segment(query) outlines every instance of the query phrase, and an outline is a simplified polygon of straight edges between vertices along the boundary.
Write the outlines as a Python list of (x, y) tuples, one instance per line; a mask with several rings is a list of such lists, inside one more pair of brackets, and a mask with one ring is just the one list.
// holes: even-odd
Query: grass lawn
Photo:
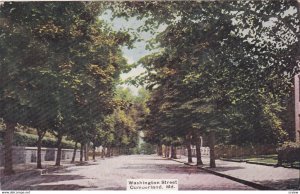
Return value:
[(248, 161), (253, 161), (271, 164), (277, 164), (277, 154), (274, 154), (270, 155), (264, 155), (252, 157), (250, 157), (244, 158)]
[[(236, 160), (240, 160), (246, 162), (253, 162), (265, 164), (272, 165), (276, 165), (277, 163), (277, 154), (274, 154), (270, 155), (264, 155), (254, 156), (239, 158), (231, 158), (236, 161)], [(298, 161), (296, 162), (294, 162), (293, 167), (300, 168), (300, 162)], [(283, 166), (286, 167), (291, 167), (291, 164), (287, 163), (283, 163)]]

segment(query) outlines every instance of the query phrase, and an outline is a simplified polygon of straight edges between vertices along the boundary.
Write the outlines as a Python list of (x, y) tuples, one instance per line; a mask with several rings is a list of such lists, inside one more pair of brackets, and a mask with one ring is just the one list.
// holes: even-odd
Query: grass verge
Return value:
[[(224, 160), (238, 162), (245, 162), (257, 164), (272, 166), (276, 166), (277, 162), (277, 154), (271, 154), (273, 155), (268, 155), (252, 156), (248, 157), (230, 158), (221, 158)], [(295, 168), (300, 169), (300, 161), (298, 161), (293, 163), (293, 167), (290, 163), (283, 163), (282, 166), (284, 167), (291, 168)]]

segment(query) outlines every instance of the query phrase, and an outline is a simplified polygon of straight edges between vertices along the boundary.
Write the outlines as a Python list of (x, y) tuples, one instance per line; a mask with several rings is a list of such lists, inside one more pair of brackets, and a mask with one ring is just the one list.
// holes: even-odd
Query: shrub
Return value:
[(149, 143), (142, 143), (140, 149), (139, 153), (140, 151), (140, 153), (148, 155), (156, 153), (155, 152), (155, 146)]
[(300, 161), (300, 143), (290, 142), (285, 142), (281, 147), (277, 148), (278, 156), (278, 163), (277, 165), (281, 166), (283, 162), (290, 163), (291, 163), (292, 166), (294, 162), (299, 161)]
[[(36, 135), (19, 132), (16, 132), (14, 135), (13, 145), (18, 146), (22, 146), (35, 147), (37, 146), (37, 142), (38, 136)], [(46, 137), (42, 139), (42, 147), (52, 148), (56, 148), (57, 140), (54, 138), (50, 138)], [(73, 149), (74, 147), (74, 143), (71, 141), (62, 140), (62, 148), (69, 149)], [(3, 139), (5, 131), (1, 131), (0, 129), (0, 145), (3, 141)]]
[(32, 147), (36, 146), (37, 136), (29, 134), (18, 132), (17, 132), (14, 134), (13, 145), (18, 146), (28, 146)]
[(273, 145), (249, 145), (245, 146), (231, 145), (226, 145), (220, 144), (215, 146), (215, 152), (216, 158), (220, 158), (221, 157), (226, 158), (245, 157), (251, 156), (262, 155), (275, 154), (276, 152), (276, 147)]

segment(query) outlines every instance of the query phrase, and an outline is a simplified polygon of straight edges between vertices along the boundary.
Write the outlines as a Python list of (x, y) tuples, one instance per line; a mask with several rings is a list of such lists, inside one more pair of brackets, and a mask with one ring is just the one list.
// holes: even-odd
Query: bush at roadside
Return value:
[(277, 165), (281, 166), (283, 162), (290, 163), (293, 167), (293, 163), (297, 161), (300, 161), (300, 143), (290, 142), (285, 142), (281, 147), (277, 148), (278, 156), (278, 163)]
[[(37, 142), (38, 136), (36, 135), (23, 133), (21, 132), (16, 132), (14, 135), (13, 145), (16, 146), (20, 146), (35, 147), (37, 146)], [(52, 148), (56, 148), (57, 142), (58, 141), (54, 138), (50, 138), (46, 137), (42, 139), (42, 147)], [(70, 141), (67, 141), (63, 140), (62, 143), (62, 148), (69, 149), (75, 148), (74, 147), (74, 143)], [(0, 144), (2, 143), (5, 131), (0, 131)]]

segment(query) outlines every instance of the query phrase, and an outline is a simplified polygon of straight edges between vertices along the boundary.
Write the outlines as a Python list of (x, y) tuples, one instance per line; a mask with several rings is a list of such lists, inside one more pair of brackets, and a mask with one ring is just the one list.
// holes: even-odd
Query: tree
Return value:
[[(164, 123), (159, 126), (159, 131), (165, 135), (165, 131), (178, 130), (178, 117), (188, 122), (187, 126), (195, 126), (181, 131), (197, 132), (194, 136), (205, 133), (214, 133), (222, 135), (222, 141), (241, 143), (275, 143), (282, 142), (286, 137), (286, 133), (283, 128), (280, 116), (284, 109), (283, 102), (292, 85), (291, 79), (295, 72), (299, 71), (296, 51), (299, 44), (297, 31), (299, 27), (297, 17), (297, 12), (288, 13), (288, 9), (297, 10), (297, 1), (259, 2), (238, 2), (176, 2), (172, 4), (164, 2), (144, 2), (122, 3), (124, 9), (118, 14), (124, 16), (124, 10), (128, 10), (128, 17), (135, 15), (148, 17), (144, 30), (150, 30), (162, 23), (167, 24), (166, 29), (156, 37), (157, 46), (164, 49), (160, 52), (144, 58), (141, 62), (148, 71), (148, 75), (139, 79), (151, 88), (160, 88), (162, 96), (160, 100), (161, 110), (153, 109), (154, 116)], [(236, 135), (228, 135), (228, 131), (236, 134), (238, 128), (238, 134), (244, 138), (233, 139)], [(271, 22), (270, 26), (265, 25), (265, 22)], [(180, 99), (177, 94), (184, 94)], [(290, 38), (284, 36), (285, 32)], [(245, 136), (246, 132), (252, 134)], [(185, 113), (181, 115), (179, 110)], [(182, 135), (180, 130), (178, 134)]]
[[(1, 16), (4, 22), (1, 26), (1, 52), (4, 56), (1, 60), (1, 84), (0, 92), (1, 116), (7, 124), (6, 135), (6, 161), (5, 170), (7, 174), (12, 173), (11, 145), (14, 126), (19, 123), (32, 125), (38, 129), (39, 143), (46, 129), (50, 129), (57, 137), (58, 148), (56, 165), (60, 165), (61, 140), (71, 129), (71, 125), (75, 118), (79, 118), (89, 123), (88, 117), (94, 119), (101, 118), (112, 111), (112, 106), (110, 101), (115, 83), (119, 75), (126, 67), (125, 59), (121, 55), (120, 46), (124, 44), (130, 45), (130, 36), (123, 32), (113, 32), (106, 25), (99, 21), (98, 16), (102, 10), (101, 3), (91, 2), (77, 2), (73, 4), (66, 2), (46, 3), (40, 2), (38, 3), (5, 3), (1, 8)], [(73, 115), (75, 107), (81, 105), (80, 115)], [(94, 121), (89, 128), (94, 127)], [(47, 122), (40, 121), (47, 118)], [(39, 158), (38, 167), (41, 167)]]
[[(25, 17), (26, 8), (31, 6), (23, 7), (19, 4), (11, 3), (6, 3), (0, 8), (1, 10), (0, 14), (4, 22), (1, 26), (1, 34), (3, 35), (0, 40), (2, 57), (0, 64), (1, 71), (0, 96), (0, 101), (1, 107), (0, 116), (4, 119), (6, 124), (5, 147), (5, 174), (13, 174), (12, 163), (12, 149), (11, 145), (15, 126), (17, 123), (28, 124), (28, 109), (36, 104), (30, 102), (32, 96), (30, 95), (35, 84), (31, 77), (27, 77), (23, 75), (36, 75), (35, 70), (42, 66), (42, 65), (35, 61), (29, 63), (32, 58), (32, 54), (35, 53), (35, 57), (43, 64), (44, 60), (43, 59), (47, 50), (43, 41), (36, 40), (32, 33), (31, 29), (33, 28), (34, 24), (30, 24), (27, 19), (20, 19), (20, 14)], [(34, 73), (30, 73), (32, 69)]]

